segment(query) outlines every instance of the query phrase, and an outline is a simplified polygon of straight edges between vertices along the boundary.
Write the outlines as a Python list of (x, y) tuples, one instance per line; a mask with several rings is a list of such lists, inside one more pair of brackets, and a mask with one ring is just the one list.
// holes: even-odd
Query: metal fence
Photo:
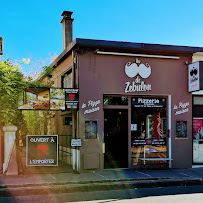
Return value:
[(59, 135), (58, 137), (59, 141), (58, 139), (59, 145), (59, 162), (60, 160), (70, 165), (72, 165), (72, 156), (71, 141), (72, 135)]

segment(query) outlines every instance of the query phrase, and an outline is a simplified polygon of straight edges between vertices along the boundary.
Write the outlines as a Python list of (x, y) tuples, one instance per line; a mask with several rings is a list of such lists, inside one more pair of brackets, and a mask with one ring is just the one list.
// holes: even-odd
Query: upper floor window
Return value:
[(61, 80), (62, 84), (61, 83), (63, 89), (64, 88), (72, 88), (72, 70), (69, 71), (62, 76)]

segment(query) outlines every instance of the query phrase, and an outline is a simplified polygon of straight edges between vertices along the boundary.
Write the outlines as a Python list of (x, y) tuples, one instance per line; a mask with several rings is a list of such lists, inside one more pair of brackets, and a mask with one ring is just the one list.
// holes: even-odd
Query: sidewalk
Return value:
[(13, 196), (22, 195), (41, 194), (71, 192), (91, 191), (102, 190), (113, 190), (117, 189), (138, 188), (164, 187), (171, 186), (196, 185), (203, 185), (203, 168), (191, 168), (189, 169), (183, 169), (161, 170), (141, 170), (141, 171), (129, 169), (105, 170), (102, 172), (93, 172), (77, 174), (69, 173), (47, 174), (34, 174), (30, 175), (8, 176), (0, 176), (0, 196)]

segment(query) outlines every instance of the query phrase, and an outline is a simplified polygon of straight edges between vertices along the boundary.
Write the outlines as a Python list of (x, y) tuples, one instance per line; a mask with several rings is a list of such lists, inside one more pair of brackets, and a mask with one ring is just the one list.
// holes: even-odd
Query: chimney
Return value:
[(63, 26), (63, 50), (65, 50), (68, 45), (72, 42), (72, 23), (74, 19), (71, 18), (71, 16), (73, 13), (74, 12), (66, 11), (62, 11), (64, 12), (60, 15), (64, 17), (63, 18), (61, 22)]
[(0, 63), (1, 61), (1, 55), (3, 55), (3, 39), (4, 38), (0, 37)]

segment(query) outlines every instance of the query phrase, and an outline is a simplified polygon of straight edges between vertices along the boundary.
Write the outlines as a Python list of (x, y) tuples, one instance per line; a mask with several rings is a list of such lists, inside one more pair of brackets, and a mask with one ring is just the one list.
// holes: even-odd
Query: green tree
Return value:
[(0, 63), (0, 96), (1, 94), (0, 103), (0, 117), (1, 115), (0, 123), (4, 125), (11, 125), (11, 124), (15, 125), (18, 119), (18, 117), (20, 113), (18, 109), (18, 100), (20, 93), (21, 92), (23, 88), (27, 86), (27, 81), (26, 83), (23, 79), (23, 74), (19, 72), (19, 68), (15, 67), (8, 60)]
[(32, 81), (32, 77), (29, 77), (25, 78), (23, 74), (20, 71), (20, 65), (15, 66), (8, 60), (4, 61), (6, 62), (0, 62), (0, 124), (1, 126), (6, 125), (16, 125), (18, 126), (22, 124), (23, 126), (23, 119), (22, 113), (18, 108), (18, 102), (22, 92), (24, 88), (32, 87), (47, 86), (44, 84), (42, 84), (38, 81)]

